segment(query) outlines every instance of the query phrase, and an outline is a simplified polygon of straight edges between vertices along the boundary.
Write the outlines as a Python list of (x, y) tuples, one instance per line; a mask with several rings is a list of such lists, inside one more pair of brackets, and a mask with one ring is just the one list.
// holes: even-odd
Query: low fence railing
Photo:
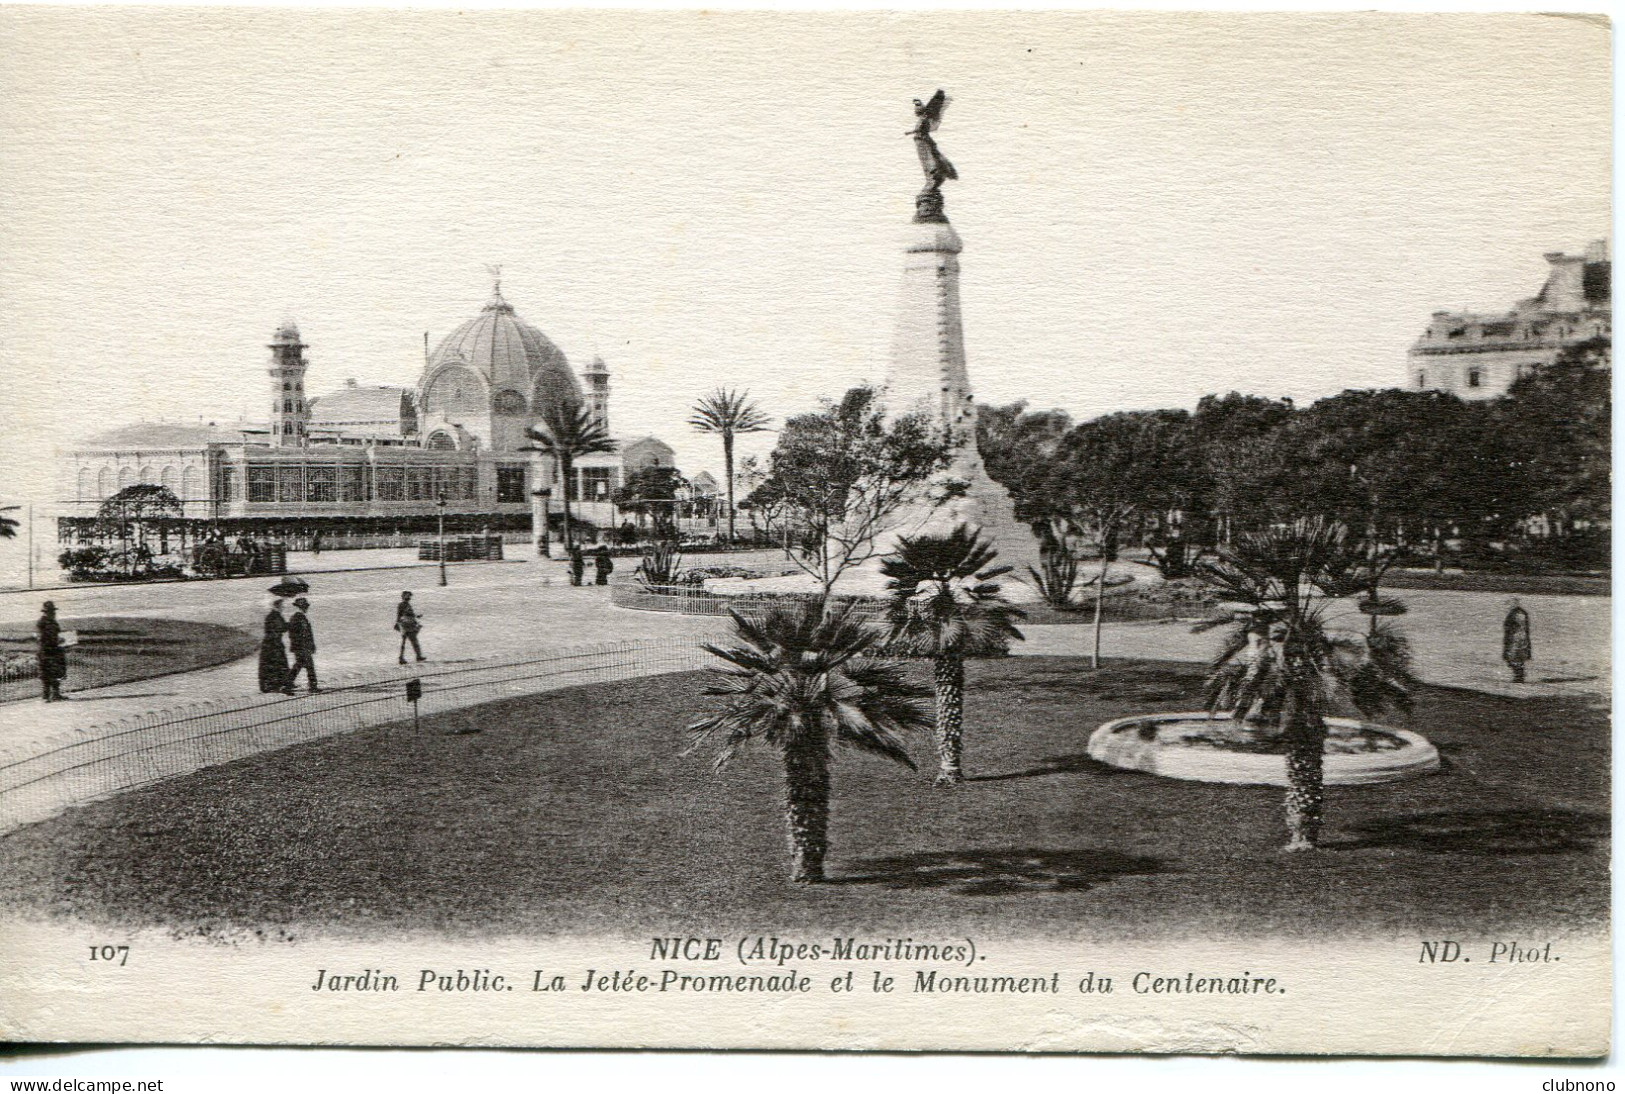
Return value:
[(421, 682), (420, 715), (431, 715), (488, 702), (574, 687), (704, 668), (711, 658), (692, 640), (649, 640), (587, 646), (541, 653), (529, 658), (439, 667), (432, 671), (395, 670), (354, 675), (314, 695), (289, 697), (278, 694), (214, 701), (142, 715), (72, 734), (71, 738), (21, 755), (0, 753), (0, 833), (47, 818), (66, 807), (236, 759), (369, 726), (412, 720), (413, 710), (405, 695), (408, 680)]
[[(753, 594), (721, 595), (707, 592), (702, 586), (650, 586), (632, 580), (610, 584), (611, 605), (635, 610), (679, 613), (689, 615), (719, 616), (738, 611), (748, 616), (791, 602), (800, 602), (816, 599), (815, 594)], [(886, 612), (886, 602), (872, 598), (837, 597), (833, 598), (837, 604), (849, 604), (857, 618), (880, 620)]]

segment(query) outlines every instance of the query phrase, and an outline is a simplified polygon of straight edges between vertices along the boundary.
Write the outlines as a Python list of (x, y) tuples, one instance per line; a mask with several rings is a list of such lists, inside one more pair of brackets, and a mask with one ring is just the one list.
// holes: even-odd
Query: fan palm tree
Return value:
[(571, 485), (575, 461), (581, 456), (615, 452), (618, 446), (597, 417), (577, 400), (561, 400), (545, 406), (537, 425), (526, 429), (527, 435), (535, 444), (521, 447), (519, 451), (538, 453), (553, 459), (563, 502), (564, 524), (564, 543), (567, 552), (574, 544), (571, 511)]
[(1007, 654), (1011, 640), (1024, 639), (1015, 622), (1025, 614), (1008, 601), (994, 579), (1009, 572), (1011, 567), (992, 567), (997, 551), (974, 530), (960, 524), (945, 535), (900, 536), (893, 554), (880, 562), (890, 591), (888, 647), (895, 652), (932, 659), (936, 701), (936, 742), (940, 765), (935, 785), (946, 788), (962, 781), (964, 662), (967, 658)]
[(1288, 780), (1285, 807), (1290, 852), (1315, 848), (1324, 809), (1323, 766), (1327, 716), (1340, 710), (1368, 717), (1390, 710), (1407, 710), (1417, 682), (1411, 671), (1408, 642), (1391, 624), (1373, 619), (1369, 634), (1334, 628), (1329, 619), (1337, 601), (1357, 593), (1370, 580), (1363, 572), (1370, 556), (1350, 538), (1344, 525), (1314, 517), (1264, 532), (1240, 534), (1218, 550), (1218, 558), (1198, 564), (1198, 572), (1226, 598), (1246, 607), (1237, 620), (1216, 621), (1205, 626), (1232, 625), (1215, 660), (1206, 686), (1209, 713), (1228, 708), (1238, 723), (1251, 724), (1280, 739), (1285, 748)]
[(699, 400), (691, 409), (690, 425), (700, 432), (718, 435), (722, 440), (725, 468), (728, 542), (732, 545), (735, 535), (735, 503), (734, 447), (736, 435), (766, 431), (771, 420), (749, 397), (748, 391), (742, 393), (718, 387), (715, 391)]
[(810, 600), (798, 604), (773, 606), (758, 622), (732, 611), (736, 644), (726, 647), (707, 645), (706, 649), (724, 662), (705, 694), (721, 699), (716, 709), (689, 727), (689, 752), (719, 735), (722, 743), (714, 764), (720, 772), (745, 742), (757, 737), (779, 752), (783, 765), (785, 808), (794, 882), (815, 883), (824, 880), (831, 784), (830, 761), (836, 744), (872, 753), (914, 769), (901, 737), (931, 723), (923, 701), (930, 692), (909, 682), (898, 666), (868, 658), (878, 636), (852, 617), (849, 608), (826, 614), (822, 602)]

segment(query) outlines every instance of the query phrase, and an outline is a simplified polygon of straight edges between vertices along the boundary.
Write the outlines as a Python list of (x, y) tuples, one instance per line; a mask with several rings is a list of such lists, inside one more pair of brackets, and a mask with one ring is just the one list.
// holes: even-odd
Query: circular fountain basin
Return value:
[[(1086, 752), (1091, 758), (1111, 766), (1174, 778), (1207, 782), (1288, 786), (1285, 755), (1268, 751), (1239, 730), (1229, 716), (1212, 717), (1204, 712), (1146, 714), (1107, 722), (1091, 735)], [(1411, 731), (1341, 718), (1327, 718), (1328, 734), (1325, 750), (1324, 783), (1331, 786), (1357, 786), (1395, 781), (1436, 771), (1441, 765), (1436, 747), (1423, 736)]]

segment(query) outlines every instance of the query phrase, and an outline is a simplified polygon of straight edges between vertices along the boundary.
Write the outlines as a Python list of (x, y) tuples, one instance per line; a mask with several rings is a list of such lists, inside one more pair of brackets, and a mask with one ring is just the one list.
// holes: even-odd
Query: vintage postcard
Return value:
[(10, 396), (0, 492), (0, 1036), (15, 1041), (1592, 1057), (1610, 1052), (1610, 27), (1603, 17), (1489, 14), (805, 13), (178, 9), (0, 7), (1, 362)]

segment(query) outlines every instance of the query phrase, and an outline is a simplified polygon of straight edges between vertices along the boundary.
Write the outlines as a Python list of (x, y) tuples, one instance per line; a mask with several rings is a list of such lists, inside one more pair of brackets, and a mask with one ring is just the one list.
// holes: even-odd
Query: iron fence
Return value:
[(414, 672), (404, 668), (352, 675), (310, 696), (258, 695), (153, 712), (83, 731), (71, 731), (66, 739), (18, 754), (0, 756), (0, 834), (43, 819), (73, 805), (251, 755), (366, 727), (412, 719), (413, 708), (406, 698), (406, 683), (415, 679), (421, 683), (420, 715), (431, 715), (498, 700), (705, 667), (710, 657), (692, 640), (647, 640), (595, 645), (541, 653), (525, 659), (478, 662)]

